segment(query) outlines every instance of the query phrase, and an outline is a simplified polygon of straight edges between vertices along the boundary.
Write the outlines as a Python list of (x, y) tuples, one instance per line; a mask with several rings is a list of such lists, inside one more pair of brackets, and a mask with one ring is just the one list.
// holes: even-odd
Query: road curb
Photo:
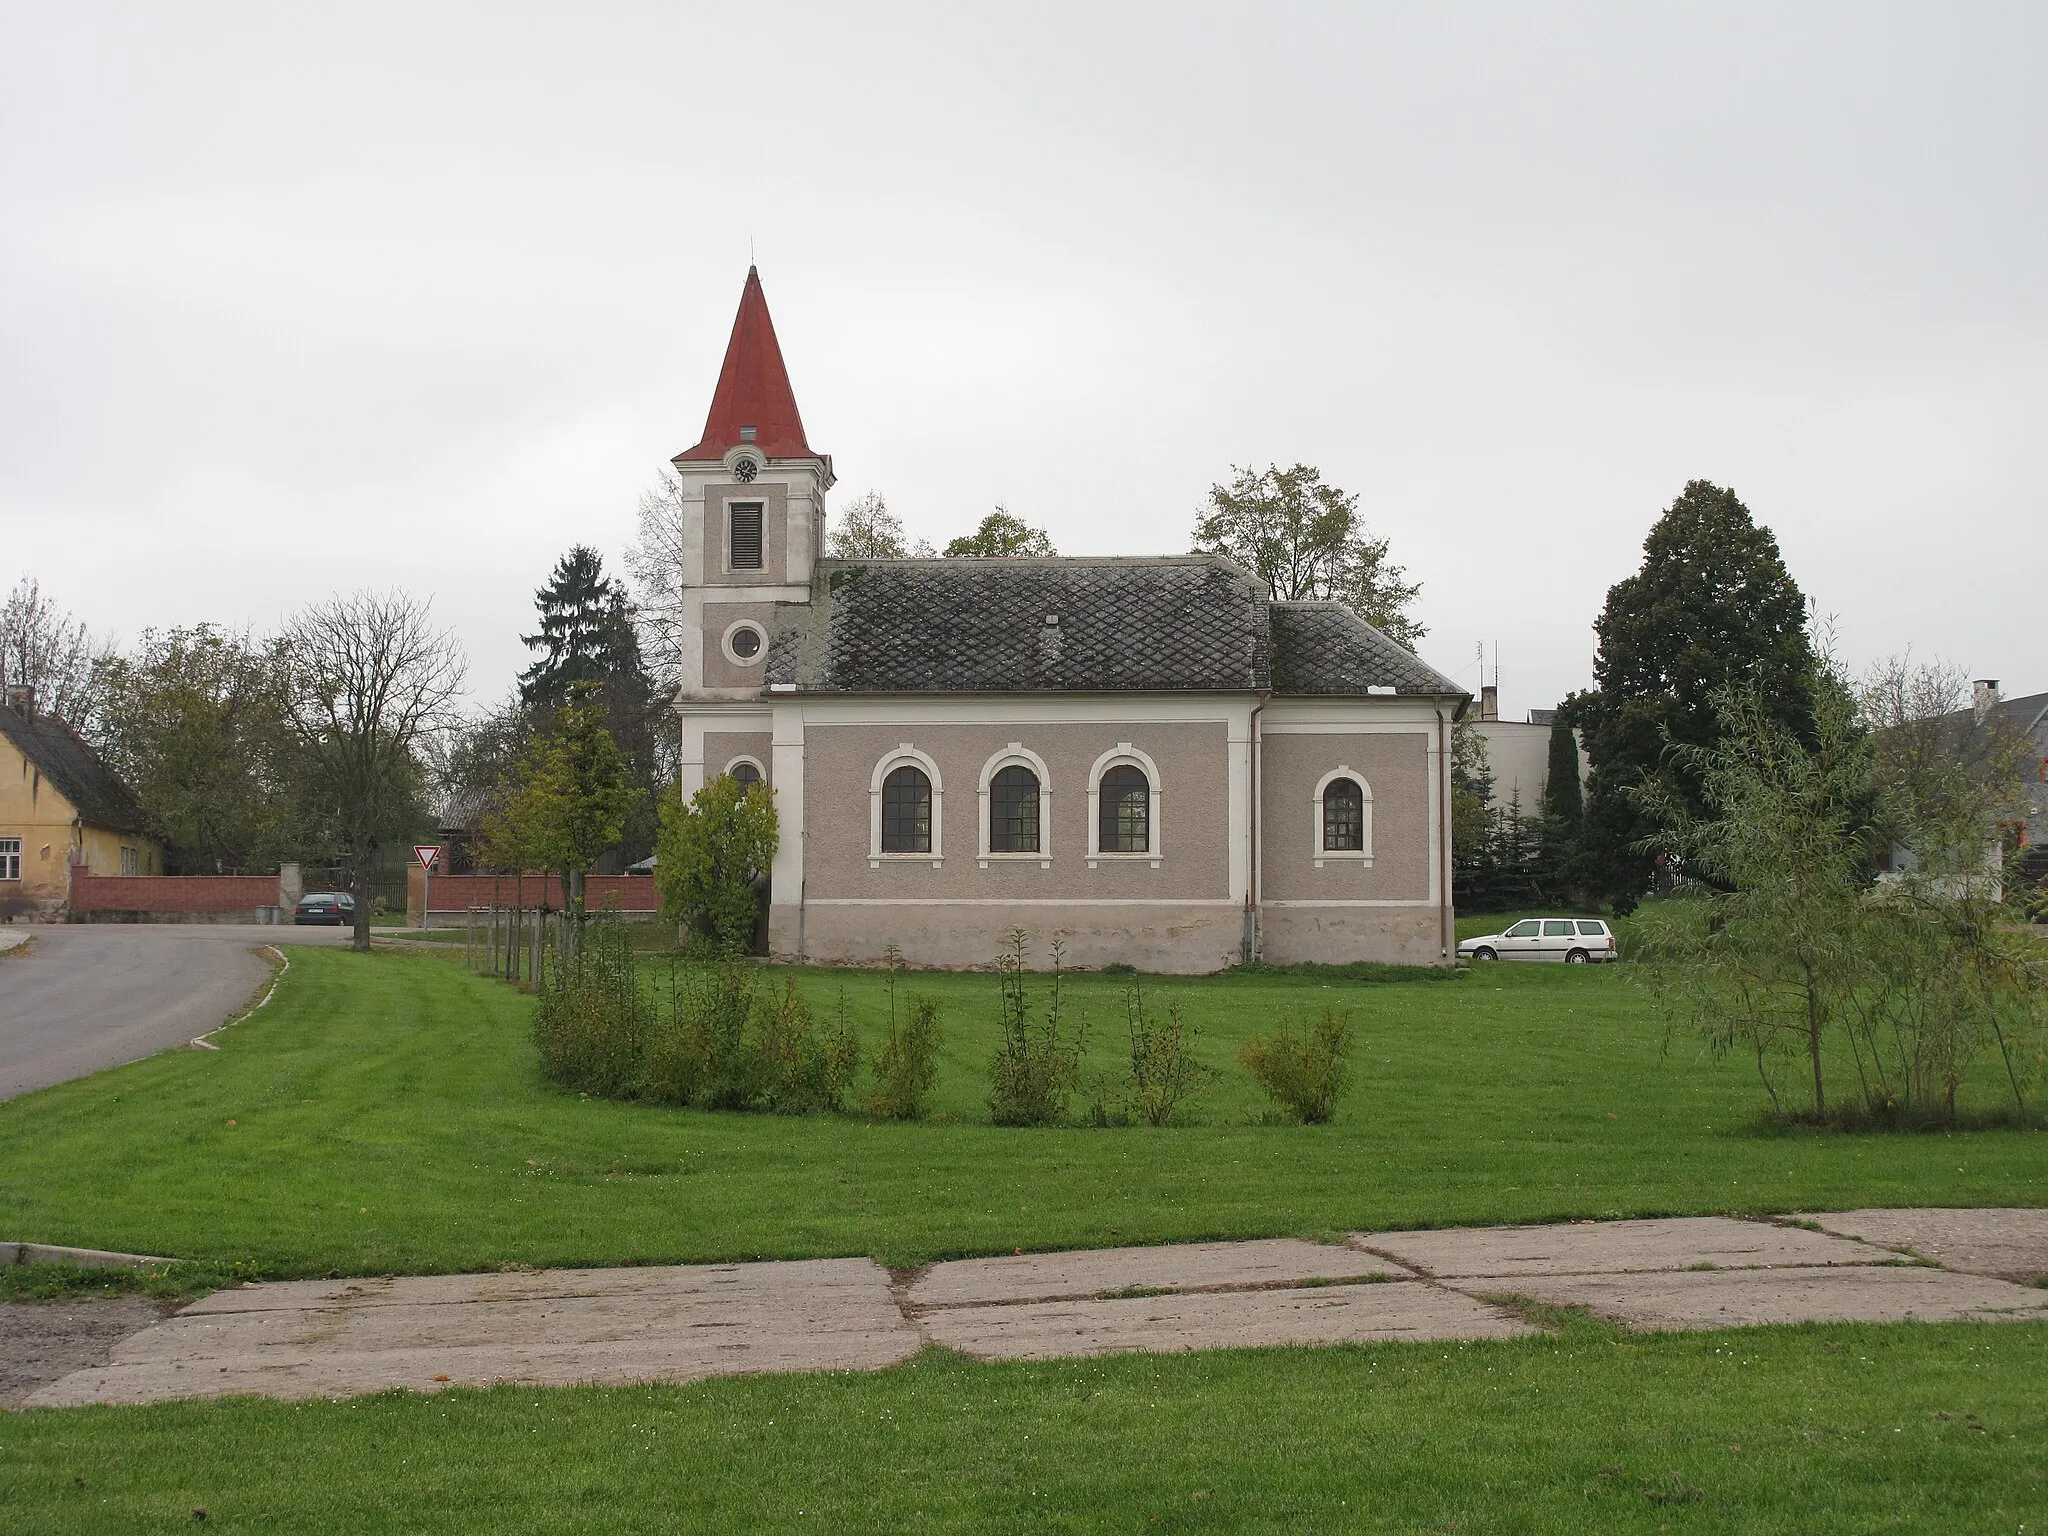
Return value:
[(175, 1261), (164, 1257), (34, 1243), (0, 1242), (0, 1265), (63, 1264), (89, 1268), (138, 1267), (167, 1264)]

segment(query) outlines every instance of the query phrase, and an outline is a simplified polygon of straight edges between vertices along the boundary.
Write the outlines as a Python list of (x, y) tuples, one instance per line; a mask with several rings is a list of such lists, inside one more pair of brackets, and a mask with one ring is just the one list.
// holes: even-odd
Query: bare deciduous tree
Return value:
[(417, 806), (425, 774), (418, 750), (427, 734), (451, 726), (467, 664), (454, 634), (432, 627), (429, 605), (399, 593), (358, 593), (313, 606), (294, 617), (281, 632), (288, 710), (310, 807), (344, 858), (355, 903), (355, 949), (368, 950), (370, 912), (365, 876), (380, 841), (403, 833), (407, 817)]
[(682, 661), (685, 511), (681, 483), (665, 470), (659, 484), (641, 494), (638, 512), (639, 539), (626, 550), (626, 566), (630, 574), (643, 658), (659, 694), (672, 694), (679, 685)]
[(37, 579), (23, 576), (0, 607), (0, 684), (33, 688), (39, 710), (60, 717), (89, 739), (95, 736), (99, 721), (102, 668), (114, 651), (110, 639), (93, 634), (86, 625), (42, 594)]

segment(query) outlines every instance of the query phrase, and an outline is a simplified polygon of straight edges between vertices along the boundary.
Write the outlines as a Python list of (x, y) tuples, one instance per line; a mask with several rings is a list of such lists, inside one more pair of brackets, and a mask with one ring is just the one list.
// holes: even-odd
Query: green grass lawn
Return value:
[(1558, 1335), (1507, 1342), (1234, 1352), (983, 1366), (935, 1351), (880, 1375), (738, 1378), (665, 1388), (467, 1391), (288, 1404), (252, 1400), (0, 1415), (0, 1507), (9, 1533), (193, 1531), (274, 1532), (903, 1531), (907, 1530), (1549, 1532), (2010, 1532), (2042, 1529), (2048, 1499), (2048, 1329), (2015, 1325), (1832, 1326), (1657, 1337), (1568, 1323)]
[[(541, 1082), (530, 1037), (530, 1000), (440, 954), (298, 950), (270, 1006), (219, 1036), (219, 1052), (179, 1051), (0, 1104), (0, 1236), (250, 1264), (271, 1275), (482, 1269), (504, 1263), (589, 1264), (868, 1254), (898, 1266), (949, 1255), (1384, 1227), (1864, 1205), (2048, 1203), (2048, 1136), (1999, 1130), (1946, 1137), (1758, 1133), (1761, 1092), (1746, 1064), (1703, 1060), (1686, 1041), (1665, 1050), (1662, 1031), (1619, 967), (1489, 967), (1462, 981), (1328, 986), (1310, 976), (1255, 976), (1153, 984), (1154, 1003), (1180, 998), (1221, 1078), (1195, 1127), (1024, 1131), (992, 1128), (982, 1102), (994, 1025), (994, 980), (986, 975), (920, 975), (905, 984), (943, 1000), (946, 1043), (934, 1123), (720, 1115), (584, 1099)], [(1241, 1040), (1328, 1002), (1349, 1008), (1358, 1026), (1357, 1081), (1335, 1124), (1317, 1128), (1252, 1124), (1264, 1104), (1233, 1058)], [(1070, 1002), (1094, 1022), (1093, 1066), (1109, 1070), (1122, 1049), (1120, 984), (1090, 976), (1073, 981)], [(844, 985), (850, 1016), (873, 1045), (884, 997), (874, 973), (805, 972), (801, 984), (828, 1015)]]

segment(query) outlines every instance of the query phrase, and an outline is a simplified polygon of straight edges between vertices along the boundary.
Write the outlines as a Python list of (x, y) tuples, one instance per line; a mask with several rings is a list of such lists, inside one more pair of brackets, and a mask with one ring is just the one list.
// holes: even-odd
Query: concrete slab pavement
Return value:
[(1079, 1251), (959, 1260), (931, 1266), (900, 1291), (903, 1298), (913, 1308), (1096, 1298), (1105, 1292), (1135, 1288), (1168, 1288), (1182, 1292), (1218, 1288), (1248, 1289), (1379, 1274), (1406, 1279), (1413, 1276), (1400, 1265), (1351, 1248), (1292, 1239), (1263, 1240)]
[(1407, 1280), (1237, 1292), (1199, 1291), (1147, 1297), (948, 1308), (925, 1313), (917, 1322), (932, 1342), (984, 1359), (1048, 1359), (1137, 1352), (1161, 1353), (1200, 1349), (1422, 1340), (1506, 1338), (1539, 1331), (1508, 1310), (1425, 1282)]
[(1854, 1241), (1791, 1227), (1729, 1218), (1686, 1218), (1590, 1222), (1558, 1225), (1353, 1234), (1354, 1244), (1439, 1279), (1781, 1266), (1896, 1263), (1899, 1256)]
[(2031, 1208), (1927, 1209), (1868, 1209), (1803, 1216), (1828, 1232), (1932, 1260), (1945, 1268), (1995, 1276), (2031, 1285), (2048, 1279), (2048, 1209)]
[[(1705, 1218), (1357, 1235), (1343, 1247), (1283, 1239), (975, 1259), (939, 1264), (895, 1280), (868, 1259), (291, 1282), (222, 1290), (113, 1345), (105, 1358), (38, 1389), (26, 1401), (39, 1407), (249, 1393), (288, 1398), (503, 1382), (624, 1384), (754, 1372), (882, 1369), (932, 1342), (984, 1359), (1037, 1359), (1206, 1348), (1511, 1337), (1536, 1331), (1514, 1299), (1583, 1308), (1628, 1327), (1661, 1331), (1827, 1321), (2048, 1322), (2048, 1292), (1988, 1275), (1916, 1263), (1877, 1243), (1772, 1221)], [(2028, 1255), (2037, 1213), (1949, 1211), (1827, 1214), (1812, 1220), (1850, 1230), (1932, 1233), (1969, 1257)]]
[(1716, 1271), (1522, 1277), (1501, 1285), (1521, 1297), (1554, 1305), (1583, 1306), (1602, 1319), (1647, 1331), (1677, 1331), (1822, 1322), (2048, 1321), (2048, 1292), (1987, 1277), (1914, 1266), (1722, 1270)]
[(154, 1402), (173, 1398), (250, 1394), (282, 1398), (350, 1396), (398, 1387), (427, 1392), (454, 1385), (680, 1382), (708, 1376), (780, 1371), (873, 1370), (907, 1359), (924, 1341), (890, 1296), (887, 1273), (867, 1259), (410, 1278), (355, 1283), (303, 1282), (222, 1291), (114, 1346), (106, 1364), (74, 1372), (29, 1397), (30, 1406)]

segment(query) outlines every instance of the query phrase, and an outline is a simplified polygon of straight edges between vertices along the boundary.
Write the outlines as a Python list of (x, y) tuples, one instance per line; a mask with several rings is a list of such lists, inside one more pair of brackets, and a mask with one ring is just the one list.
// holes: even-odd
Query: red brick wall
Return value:
[[(432, 912), (460, 912), (471, 906), (511, 905), (516, 897), (529, 907), (539, 903), (558, 909), (562, 904), (558, 878), (529, 873), (522, 878), (509, 875), (446, 875), (435, 873), (429, 882)], [(603, 910), (615, 892), (618, 909), (625, 912), (659, 911), (660, 901), (653, 875), (594, 875), (585, 877), (585, 901), (591, 912)], [(409, 872), (408, 911), (417, 918), (423, 873), (416, 867)]]
[(243, 911), (253, 916), (256, 908), (281, 905), (278, 876), (188, 877), (156, 876), (99, 876), (75, 866), (72, 871), (71, 911), (75, 912), (208, 913)]

